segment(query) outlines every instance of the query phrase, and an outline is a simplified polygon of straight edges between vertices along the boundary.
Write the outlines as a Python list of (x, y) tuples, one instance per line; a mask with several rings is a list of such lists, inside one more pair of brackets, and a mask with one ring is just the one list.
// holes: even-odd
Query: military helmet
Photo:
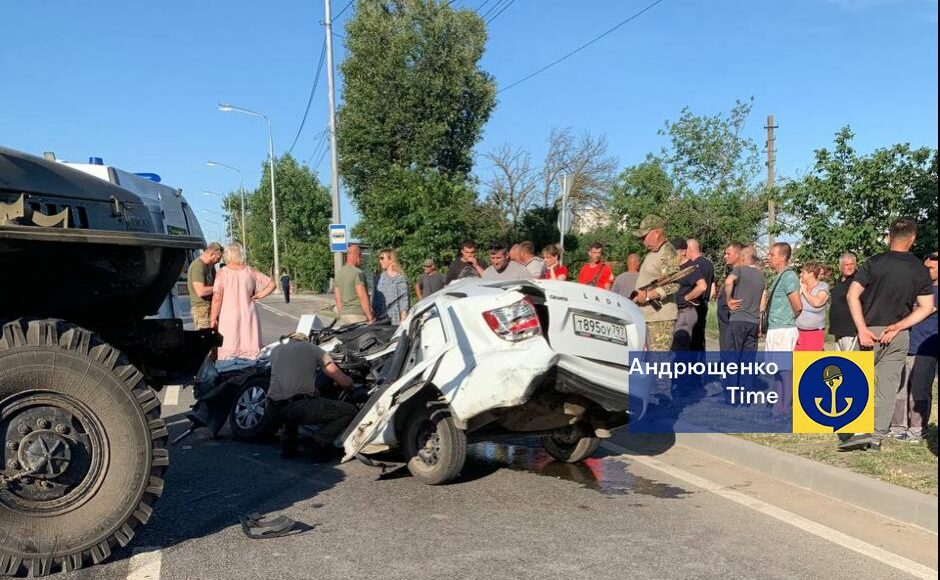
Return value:
[(823, 372), (823, 380), (826, 381), (843, 375), (841, 369), (836, 365), (832, 364), (827, 366), (826, 366)]

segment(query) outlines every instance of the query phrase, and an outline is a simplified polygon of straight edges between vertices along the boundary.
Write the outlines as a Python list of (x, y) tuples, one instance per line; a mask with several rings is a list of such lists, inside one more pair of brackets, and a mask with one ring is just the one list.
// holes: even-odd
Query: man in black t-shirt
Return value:
[(892, 224), (889, 233), (889, 251), (870, 258), (858, 271), (847, 293), (847, 301), (857, 332), (860, 350), (874, 349), (875, 367), (875, 434), (855, 434), (839, 445), (839, 450), (880, 449), (881, 439), (888, 434), (897, 390), (905, 363), (909, 344), (909, 328), (927, 318), (933, 310), (933, 291), (928, 269), (910, 251), (916, 237), (917, 224), (912, 218), (901, 217)]
[(701, 296), (697, 310), (697, 321), (692, 331), (691, 350), (701, 352), (706, 350), (705, 331), (707, 315), (714, 281), (714, 265), (702, 254), (698, 241), (690, 238), (687, 242), (687, 257), (698, 269), (706, 283), (705, 293)]
[[(671, 347), (671, 351), (691, 351), (693, 329), (697, 322), (697, 310), (698, 302), (707, 291), (706, 282), (697, 268), (691, 273), (680, 280), (676, 294), (676, 304), (678, 308), (678, 317), (676, 323)], [(684, 269), (693, 265), (687, 254), (688, 247), (685, 239), (677, 238), (671, 242), (678, 253), (680, 263), (679, 268)]]
[(834, 337), (838, 350), (848, 351), (857, 349), (856, 330), (855, 325), (848, 307), (847, 296), (848, 290), (854, 280), (857, 269), (857, 255), (847, 251), (839, 259), (840, 277), (832, 286), (831, 291), (829, 318), (829, 334)]
[(477, 244), (473, 241), (467, 240), (462, 243), (460, 249), (460, 255), (451, 264), (448, 269), (446, 280), (448, 284), (455, 280), (471, 277), (472, 278), (480, 278), (485, 270), (486, 266), (478, 261), (476, 257)]

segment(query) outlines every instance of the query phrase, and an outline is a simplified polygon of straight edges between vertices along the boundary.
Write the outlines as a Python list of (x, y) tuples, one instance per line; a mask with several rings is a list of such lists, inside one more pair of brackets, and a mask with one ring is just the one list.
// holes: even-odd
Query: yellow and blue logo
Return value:
[(871, 433), (874, 429), (874, 352), (793, 352), (793, 433)]

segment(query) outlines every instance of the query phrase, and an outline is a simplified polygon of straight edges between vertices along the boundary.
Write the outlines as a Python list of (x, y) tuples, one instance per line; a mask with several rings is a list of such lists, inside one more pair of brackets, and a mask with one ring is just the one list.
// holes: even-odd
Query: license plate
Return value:
[(600, 320), (592, 317), (577, 315), (573, 315), (574, 329), (576, 335), (615, 343), (625, 345), (627, 344), (626, 331), (625, 325), (613, 323), (608, 321)]

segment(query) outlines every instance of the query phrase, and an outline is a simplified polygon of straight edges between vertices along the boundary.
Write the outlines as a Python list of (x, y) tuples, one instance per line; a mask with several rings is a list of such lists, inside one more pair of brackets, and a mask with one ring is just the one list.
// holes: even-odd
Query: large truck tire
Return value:
[(63, 571), (70, 571), (106, 560), (117, 546), (127, 546), (140, 526), (150, 520), (153, 503), (163, 492), (163, 474), (169, 462), (165, 445), (168, 433), (160, 414), (160, 403), (154, 391), (148, 387), (142, 374), (120, 352), (89, 331), (58, 319), (18, 320), (0, 326), (0, 543), (0, 574), (40, 576)]

